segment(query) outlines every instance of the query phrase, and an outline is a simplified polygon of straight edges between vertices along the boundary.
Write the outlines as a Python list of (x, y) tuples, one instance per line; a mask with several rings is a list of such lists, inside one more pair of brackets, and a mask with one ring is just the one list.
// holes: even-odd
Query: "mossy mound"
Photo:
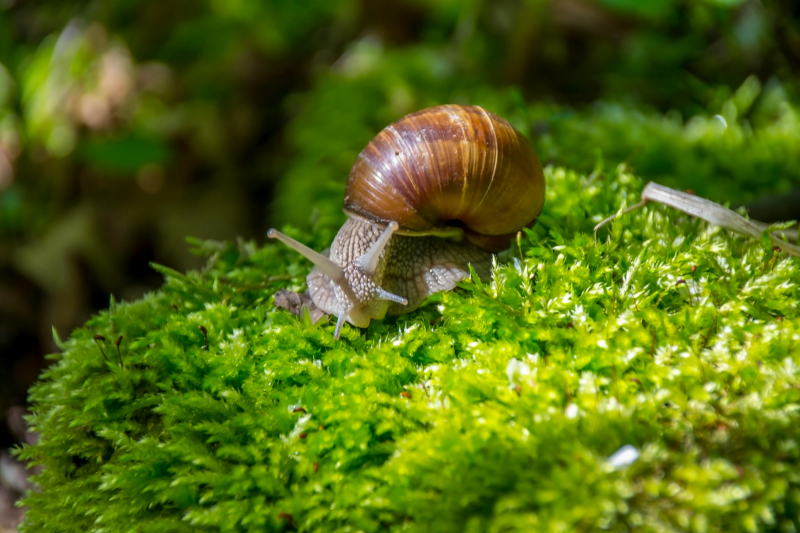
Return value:
[[(31, 394), (40, 441), (19, 454), (45, 467), (36, 478), (42, 489), (30, 494), (24, 531), (437, 531), (797, 531), (800, 522), (800, 261), (776, 253), (770, 244), (731, 235), (665, 207), (651, 206), (620, 219), (594, 241), (591, 227), (604, 216), (637, 199), (643, 183), (623, 170), (589, 176), (551, 167), (546, 170), (548, 197), (541, 221), (495, 269), (491, 282), (467, 281), (456, 291), (435, 296), (411, 315), (375, 322), (366, 331), (345, 326), (341, 342), (332, 339), (333, 322), (313, 327), (271, 304), (271, 295), (280, 288), (301, 289), (310, 265), (280, 244), (200, 244), (211, 256), (206, 269), (184, 275), (161, 267), (167, 279), (163, 289), (136, 302), (115, 304), (73, 333)], [(321, 250), (337, 229), (327, 225), (311, 234), (291, 233)]]

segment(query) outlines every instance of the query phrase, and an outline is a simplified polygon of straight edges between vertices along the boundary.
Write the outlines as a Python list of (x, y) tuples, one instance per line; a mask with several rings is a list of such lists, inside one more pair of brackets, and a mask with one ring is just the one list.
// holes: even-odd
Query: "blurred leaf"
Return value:
[(674, 9), (675, 2), (672, 0), (597, 0), (597, 2), (609, 8), (624, 14), (639, 17), (654, 19), (659, 19), (664, 17)]
[(154, 165), (165, 166), (170, 160), (170, 151), (167, 145), (155, 139), (133, 135), (117, 139), (95, 137), (84, 140), (79, 149), (79, 156), (91, 166), (100, 171), (111, 174), (126, 175), (134, 173), (145, 165)]

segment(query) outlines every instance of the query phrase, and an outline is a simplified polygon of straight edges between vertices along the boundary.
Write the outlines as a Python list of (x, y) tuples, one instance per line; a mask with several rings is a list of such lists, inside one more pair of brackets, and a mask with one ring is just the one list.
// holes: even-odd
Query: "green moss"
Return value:
[[(456, 291), (436, 296), (412, 315), (375, 322), (366, 331), (345, 326), (341, 342), (332, 339), (333, 323), (311, 326), (272, 306), (271, 295), (279, 288), (301, 289), (310, 265), (282, 245), (250, 243), (194, 243), (210, 257), (206, 269), (184, 275), (162, 267), (164, 288), (135, 302), (115, 304), (72, 334), (32, 392), (39, 442), (18, 454), (45, 467), (36, 478), (42, 489), (28, 494), (25, 531), (305, 531), (566, 531), (603, 529), (615, 531), (794, 531), (800, 527), (800, 261), (778, 255), (765, 243), (736, 237), (663, 207), (649, 207), (619, 220), (595, 242), (590, 229), (603, 216), (635, 201), (643, 183), (623, 169), (590, 177), (559, 168), (547, 168), (548, 200), (541, 221), (495, 269), (492, 281), (467, 281)], [(607, 459), (624, 445), (632, 445), (642, 454), (633, 464), (613, 466)], [(327, 225), (311, 234), (292, 233), (320, 249), (328, 243), (336, 228)], [(121, 369), (114, 341), (120, 336)]]

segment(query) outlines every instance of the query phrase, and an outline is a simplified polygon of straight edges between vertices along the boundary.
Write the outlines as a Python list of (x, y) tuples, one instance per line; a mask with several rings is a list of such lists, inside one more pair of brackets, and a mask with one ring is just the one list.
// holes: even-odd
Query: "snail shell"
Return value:
[(307, 278), (308, 292), (314, 304), (325, 313), (337, 315), (336, 339), (345, 320), (363, 328), (373, 319), (412, 311), (431, 293), (453, 289), (458, 281), (468, 276), (470, 264), (482, 279), (489, 275), (493, 253), (508, 247), (511, 237), (522, 228), (533, 224), (543, 208), (545, 185), (540, 161), (524, 136), (503, 119), (478, 107), (444, 105), (409, 114), (381, 131), (359, 155), (348, 177), (343, 210), (351, 217), (339, 231), (328, 253), (319, 254), (273, 229), (268, 232), (310, 259), (316, 266)]
[(349, 175), (344, 202), (345, 212), (379, 223), (398, 222), (403, 233), (442, 234), (461, 226), (466, 239), (482, 248), (495, 252), (507, 248), (511, 237), (522, 228), (532, 224), (543, 208), (545, 184), (541, 165), (533, 149), (524, 137), (504, 119), (479, 107), (444, 105), (419, 111), (406, 116), (381, 131), (359, 155)]

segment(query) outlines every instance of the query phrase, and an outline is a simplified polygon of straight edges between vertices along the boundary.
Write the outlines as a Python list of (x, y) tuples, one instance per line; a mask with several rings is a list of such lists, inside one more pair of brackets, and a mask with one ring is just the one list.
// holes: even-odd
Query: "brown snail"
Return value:
[(365, 328), (371, 319), (411, 312), (431, 293), (449, 290), (469, 274), (470, 263), (480, 277), (488, 277), (492, 254), (508, 247), (515, 232), (534, 223), (543, 206), (545, 186), (541, 164), (526, 138), (505, 120), (479, 107), (444, 105), (411, 113), (382, 130), (357, 157), (346, 184), (344, 211), (349, 216), (328, 251), (321, 254), (271, 228), (267, 235), (287, 244), (317, 265), (307, 277), (308, 294), (319, 309), (338, 318), (334, 337), (338, 339), (344, 321)]

